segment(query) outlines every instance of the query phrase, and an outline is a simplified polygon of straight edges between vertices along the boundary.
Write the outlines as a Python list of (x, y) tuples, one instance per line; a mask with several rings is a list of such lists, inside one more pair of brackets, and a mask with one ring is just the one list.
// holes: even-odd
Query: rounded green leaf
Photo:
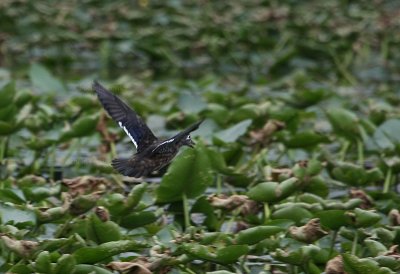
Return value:
[(144, 226), (154, 222), (158, 219), (157, 215), (153, 212), (147, 211), (144, 211), (140, 212), (135, 212), (123, 217), (120, 224), (123, 227), (131, 229)]
[(303, 219), (304, 220), (309, 219), (313, 217), (313, 214), (312, 214), (307, 210), (301, 207), (293, 206), (288, 206), (273, 212), (272, 217), (274, 219), (286, 219), (293, 220), (296, 224), (297, 225), (301, 225)]
[(115, 223), (111, 221), (107, 221), (103, 222), (103, 221), (99, 219), (99, 217), (94, 214), (92, 214), (88, 220), (87, 223), (87, 232), (88, 238), (99, 244), (112, 241), (116, 241), (121, 240), (121, 228)]
[(89, 264), (96, 263), (113, 256), (124, 252), (133, 251), (137, 250), (144, 247), (144, 245), (135, 241), (127, 240), (122, 240), (120, 241), (114, 241), (105, 243), (98, 246), (92, 247), (83, 247), (75, 251), (73, 254), (77, 263), (79, 264), (83, 263)]
[(239, 232), (236, 237), (236, 243), (239, 244), (245, 244), (252, 245), (258, 243), (263, 240), (282, 231), (283, 231), (283, 229), (279, 227), (275, 226), (258, 226), (256, 227), (250, 228)]
[(358, 126), (359, 122), (357, 115), (350, 111), (345, 109), (337, 108), (332, 108), (334, 109), (329, 109), (326, 113), (329, 120), (336, 134), (340, 135), (350, 140), (354, 141), (355, 139), (360, 138), (360, 131)]
[(213, 182), (213, 178), (211, 164), (204, 146), (199, 142), (194, 149), (187, 149), (177, 156), (170, 166), (167, 172), (163, 177), (161, 183), (156, 192), (157, 197), (157, 201), (164, 203), (182, 200), (182, 194), (186, 194), (187, 198), (194, 198), (202, 194), (208, 186)]
[(292, 194), (297, 189), (298, 185), (298, 179), (293, 177), (286, 180), (280, 183), (272, 182), (267, 182), (261, 183), (255, 186), (248, 191), (247, 196), (253, 200), (261, 202), (270, 203), (276, 202), (282, 200)]
[(72, 273), (75, 271), (73, 271), (75, 267), (76, 263), (75, 257), (69, 254), (63, 254), (57, 261), (56, 268), (55, 266), (54, 274)]

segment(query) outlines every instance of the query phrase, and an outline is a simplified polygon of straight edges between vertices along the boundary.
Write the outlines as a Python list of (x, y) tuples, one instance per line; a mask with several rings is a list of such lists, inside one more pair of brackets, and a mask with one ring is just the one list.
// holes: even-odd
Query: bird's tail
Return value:
[(136, 172), (134, 168), (130, 163), (129, 159), (127, 158), (117, 158), (112, 160), (112, 167), (120, 173), (126, 176), (133, 176), (137, 173)]

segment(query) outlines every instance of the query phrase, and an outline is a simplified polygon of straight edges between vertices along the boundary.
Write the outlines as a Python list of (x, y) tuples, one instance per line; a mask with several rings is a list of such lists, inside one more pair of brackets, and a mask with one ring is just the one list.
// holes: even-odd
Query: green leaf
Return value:
[(73, 254), (77, 263), (80, 264), (91, 264), (96, 263), (111, 257), (118, 254), (130, 251), (134, 251), (144, 247), (144, 245), (135, 241), (127, 240), (123, 240), (119, 241), (114, 241), (105, 243), (98, 246), (92, 247), (83, 247), (75, 251)]
[(255, 186), (248, 191), (247, 196), (253, 200), (261, 202), (269, 203), (273, 203), (284, 199), (293, 193), (298, 187), (298, 179), (293, 177), (280, 183), (272, 182), (267, 182), (261, 183)]
[(71, 129), (67, 131), (63, 132), (63, 133), (60, 138), (63, 142), (71, 138), (77, 138), (87, 136), (91, 134), (95, 131), (97, 125), (98, 117), (97, 115), (94, 115), (90, 116), (84, 116), (73, 122)]
[(63, 84), (48, 70), (43, 66), (39, 64), (35, 63), (33, 63), (30, 68), (29, 73), (30, 79), (33, 85), (43, 92), (66, 92), (66, 90)]
[(184, 244), (180, 246), (187, 254), (192, 256), (196, 258), (221, 264), (230, 264), (234, 263), (242, 256), (248, 253), (249, 249), (247, 245), (233, 245), (223, 248), (218, 249), (215, 253), (215, 248), (197, 244), (192, 243), (188, 244)]
[(92, 213), (87, 222), (87, 232), (88, 238), (99, 244), (112, 241), (116, 241), (121, 240), (122, 236), (121, 235), (121, 228), (115, 223), (111, 221), (104, 221), (100, 220), (98, 216)]
[(352, 213), (348, 213), (348, 216), (350, 216), (350, 223), (354, 225), (356, 227), (369, 227), (375, 224), (381, 220), (381, 216), (377, 213), (371, 211), (365, 210), (359, 208), (355, 208), (357, 209), (354, 209), (354, 214)]
[(338, 230), (343, 226), (347, 225), (347, 221), (348, 219), (345, 214), (346, 210), (324, 210), (316, 213), (316, 217), (320, 218), (321, 225), (328, 228), (332, 230)]
[(364, 242), (367, 248), (372, 256), (375, 257), (379, 255), (383, 255), (388, 251), (387, 249), (381, 242), (369, 239), (365, 239)]
[(361, 137), (360, 132), (358, 125), (359, 125), (359, 120), (356, 114), (348, 110), (339, 108), (332, 108), (334, 109), (329, 109), (326, 113), (329, 120), (336, 134), (340, 135), (351, 141)]
[(392, 272), (390, 269), (383, 267), (379, 267), (378, 263), (375, 261), (371, 259), (363, 258), (365, 259), (359, 259), (359, 258), (355, 256), (350, 254), (345, 253), (341, 255), (343, 259), (344, 270), (349, 274), (363, 274), (367, 273), (384, 274), (393, 274), (396, 272)]
[(313, 131), (309, 130), (309, 131), (298, 132), (295, 134), (291, 134), (290, 137), (284, 139), (283, 142), (287, 148), (305, 148), (305, 149), (314, 147), (321, 143), (327, 143), (330, 141), (329, 138), (321, 134), (316, 133)]
[(237, 139), (246, 133), (248, 128), (251, 124), (253, 120), (247, 119), (227, 129), (220, 131), (219, 132), (215, 134), (215, 137), (222, 141), (226, 143), (233, 142), (237, 141)]
[(273, 258), (277, 260), (288, 264), (295, 265), (303, 265), (307, 262), (311, 260), (320, 250), (320, 248), (314, 245), (309, 245), (307, 246), (303, 246), (294, 250), (289, 251), (285, 251), (280, 249), (278, 249), (272, 254)]
[(4, 224), (24, 224), (31, 225), (31, 226), (36, 224), (36, 216), (34, 212), (30, 210), (23, 210), (4, 204), (0, 204), (0, 209), (1, 223)]
[(157, 201), (164, 203), (182, 200), (182, 194), (185, 193), (188, 198), (195, 198), (202, 194), (208, 186), (213, 182), (213, 178), (211, 164), (203, 144), (198, 143), (194, 149), (187, 149), (177, 156), (170, 166), (167, 172), (163, 177), (161, 183), (156, 192), (157, 197)]
[(8, 84), (3, 87), (0, 91), (0, 99), (1, 97), (0, 104), (0, 109), (12, 105), (16, 91), (15, 93), (15, 83), (13, 82), (9, 82)]
[(400, 152), (400, 120), (398, 119), (389, 119), (379, 126), (376, 130), (373, 136), (373, 139), (376, 144), (380, 149), (384, 151), (395, 152)]
[(309, 211), (301, 207), (293, 206), (288, 206), (281, 209), (279, 209), (274, 212), (273, 211), (272, 218), (275, 219), (286, 219), (293, 220), (296, 224), (297, 226), (301, 225), (303, 220), (306, 220), (312, 218), (313, 216)]
[(71, 274), (75, 273), (74, 270), (76, 263), (75, 257), (69, 254), (63, 254), (57, 261), (56, 268), (55, 266), (54, 274), (72, 273)]
[(35, 263), (35, 269), (37, 272), (46, 273), (50, 273), (51, 271), (51, 262), (50, 253), (47, 251), (42, 251), (37, 257)]
[(246, 245), (232, 245), (224, 248), (219, 249), (217, 252), (216, 257), (216, 261), (222, 264), (232, 264), (236, 262), (240, 257), (248, 253), (250, 248)]
[(258, 243), (263, 240), (284, 230), (284, 229), (281, 228), (276, 226), (259, 226), (251, 228), (250, 228), (239, 232), (236, 237), (236, 243), (239, 244), (245, 244), (252, 245)]
[(375, 168), (367, 170), (360, 166), (352, 163), (342, 162), (337, 162), (331, 172), (333, 178), (337, 180), (352, 186), (357, 186), (364, 185), (375, 182), (383, 180), (384, 176), (382, 172), (379, 168)]
[(120, 224), (123, 227), (130, 229), (132, 229), (150, 224), (154, 222), (158, 219), (157, 215), (153, 212), (149, 211), (144, 211), (140, 212), (134, 212), (128, 215), (123, 217)]

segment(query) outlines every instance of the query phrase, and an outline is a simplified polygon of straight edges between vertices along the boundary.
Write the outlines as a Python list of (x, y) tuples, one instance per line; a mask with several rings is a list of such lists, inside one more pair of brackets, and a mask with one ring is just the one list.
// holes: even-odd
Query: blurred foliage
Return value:
[[(400, 6), (398, 1), (166, 1), (53, 1), (8, 0), (0, 2), (0, 202), (0, 273), (323, 273), (399, 273), (400, 203), (398, 188), (400, 168), (399, 45)], [(145, 178), (124, 178), (108, 165), (115, 156), (129, 157), (134, 151), (131, 141), (104, 112), (91, 90), (91, 82), (97, 78), (141, 114), (158, 137), (169, 137), (196, 120), (205, 119), (199, 130), (193, 132), (196, 148), (183, 150), (168, 168)]]

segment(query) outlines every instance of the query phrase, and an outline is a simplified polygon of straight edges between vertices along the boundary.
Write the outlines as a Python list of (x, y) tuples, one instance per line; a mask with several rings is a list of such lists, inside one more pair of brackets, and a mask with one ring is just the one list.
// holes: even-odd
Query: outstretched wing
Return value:
[(152, 132), (147, 126), (143, 120), (137, 115), (137, 113), (128, 106), (120, 99), (109, 91), (96, 81), (93, 84), (93, 88), (97, 94), (100, 101), (104, 108), (108, 113), (118, 124), (122, 128), (132, 141), (136, 147), (138, 152), (142, 151), (144, 149), (149, 145), (156, 141), (157, 139)]

